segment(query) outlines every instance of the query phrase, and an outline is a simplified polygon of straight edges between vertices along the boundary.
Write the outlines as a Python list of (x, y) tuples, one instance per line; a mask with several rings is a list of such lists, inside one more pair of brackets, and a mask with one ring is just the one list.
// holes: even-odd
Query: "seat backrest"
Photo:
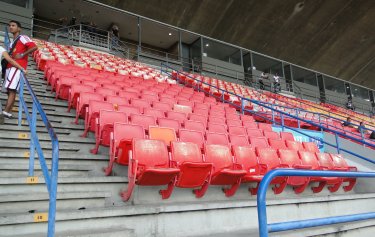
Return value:
[(244, 121), (249, 122), (255, 122), (255, 118), (254, 120), (253, 116), (244, 114), (241, 114), (240, 117), (243, 122), (246, 122)]
[(319, 148), (317, 146), (315, 142), (302, 142), (303, 146), (306, 151), (315, 152), (319, 152)]
[(160, 127), (150, 126), (149, 129), (149, 137), (150, 139), (161, 140), (167, 145), (170, 146), (171, 142), (176, 141), (177, 141), (176, 133), (174, 129), (173, 128), (165, 127)]
[(144, 110), (143, 114), (146, 115), (152, 116), (156, 118), (164, 118), (165, 116), (165, 115), (164, 111), (159, 110), (151, 108), (144, 108)]
[(226, 124), (226, 121), (224, 117), (220, 117), (212, 116), (210, 115), (209, 119), (209, 123), (220, 124)]
[(214, 172), (217, 172), (223, 169), (232, 169), (233, 167), (233, 158), (231, 154), (230, 148), (227, 146), (210, 144), (206, 144), (205, 147), (205, 161), (213, 164), (214, 170)]
[(140, 108), (135, 107), (131, 106), (123, 105), (119, 105), (117, 108), (118, 111), (120, 112), (124, 112), (129, 115), (132, 114), (141, 114)]
[(104, 97), (111, 96), (115, 96), (117, 92), (115, 90), (104, 88), (96, 88), (95, 92), (98, 94), (100, 94), (104, 96)]
[(247, 132), (246, 132), (245, 128), (244, 128), (241, 126), (228, 126), (228, 131), (230, 135), (236, 135), (243, 136), (247, 136)]
[(320, 165), (318, 160), (315, 154), (311, 152), (307, 151), (298, 151), (299, 156), (303, 165), (307, 165), (311, 166), (313, 170), (315, 170), (319, 169)]
[(194, 110), (196, 109), (200, 109), (207, 110), (209, 113), (210, 106), (206, 104), (202, 103), (195, 103)]
[(286, 145), (284, 140), (278, 139), (273, 139), (269, 138), (268, 141), (271, 148), (278, 149), (287, 149)]
[(269, 131), (265, 130), (264, 132), (263, 130), (263, 133), (266, 138), (275, 139), (279, 139), (280, 137), (278, 132), (273, 131)]
[(77, 93), (89, 92), (93, 93), (94, 92), (94, 88), (92, 86), (79, 84), (73, 84), (71, 87), (71, 92), (70, 90), (71, 95), (73, 95)]
[(270, 147), (269, 146), (267, 139), (264, 137), (249, 137), (249, 140), (252, 147), (266, 148)]
[(149, 101), (138, 99), (132, 99), (131, 98), (130, 103), (133, 107), (143, 108), (141, 109), (146, 108), (150, 108), (151, 106)]
[(179, 142), (175, 141), (171, 143), (171, 150), (172, 160), (181, 164), (185, 162), (191, 162), (202, 163), (203, 159), (201, 151), (197, 144), (189, 142)]
[(159, 99), (158, 95), (142, 94), (141, 96), (141, 100), (144, 100), (149, 102), (158, 101), (159, 101)]
[(172, 109), (172, 105), (167, 103), (160, 102), (154, 101), (152, 106), (155, 110), (156, 109), (163, 111), (167, 111)]
[(245, 128), (254, 129), (258, 129), (258, 124), (256, 122), (252, 121), (242, 121), (243, 125)]
[(179, 131), (179, 135), (180, 141), (187, 142), (191, 142), (196, 144), (201, 148), (203, 148), (204, 140), (204, 135), (202, 132), (198, 131), (184, 129), (180, 129)]
[(119, 96), (126, 98), (129, 100), (132, 99), (137, 99), (139, 98), (139, 94), (135, 92), (121, 91), (119, 92)]
[(120, 105), (129, 105), (129, 103), (128, 99), (127, 99), (123, 97), (117, 96), (107, 96), (107, 97), (106, 101), (113, 104), (115, 106), (113, 107), (118, 107)]
[(213, 144), (219, 145), (223, 145), (227, 146), (229, 145), (229, 141), (227, 136), (226, 134), (218, 133), (207, 132), (206, 137), (206, 143), (210, 145)]
[(82, 84), (85, 85), (93, 87), (95, 90), (95, 88), (99, 88), (100, 87), (100, 83), (93, 81), (82, 81)]
[(198, 108), (194, 108), (193, 113), (198, 115), (202, 115), (206, 117), (208, 117), (209, 110), (208, 109)]
[(165, 168), (169, 168), (169, 156), (166, 144), (162, 141), (157, 140), (141, 139), (133, 139), (133, 146), (132, 150), (133, 152), (133, 159), (137, 160), (139, 166), (150, 167)]
[(247, 133), (249, 137), (263, 137), (263, 135), (262, 130), (258, 129), (248, 128), (246, 128)]
[(335, 167), (342, 168), (348, 168), (348, 165), (346, 161), (342, 155), (340, 154), (335, 154), (331, 153), (330, 156), (333, 162), (333, 164)]
[(186, 114), (184, 113), (172, 111), (167, 111), (167, 118), (176, 120), (180, 122), (180, 124), (184, 124), (183, 123), (186, 119)]
[(223, 134), (227, 133), (227, 130), (226, 125), (222, 124), (210, 123), (208, 123), (208, 130), (209, 132), (220, 133), (225, 133)]
[(334, 166), (331, 156), (327, 153), (315, 153), (315, 154), (318, 159), (320, 166), (321, 166), (325, 167), (329, 169), (333, 169), (334, 167)]
[(179, 112), (183, 113), (188, 114), (192, 113), (192, 107), (184, 105), (176, 104), (174, 104), (173, 107), (173, 111), (178, 112)]
[(292, 150), (288, 149), (279, 149), (278, 152), (280, 160), (281, 163), (287, 165), (291, 168), (295, 165), (299, 165), (301, 164), (301, 160), (299, 158), (297, 151)]
[(161, 127), (165, 127), (172, 128), (176, 131), (178, 131), (180, 129), (180, 125), (179, 121), (173, 119), (165, 118), (158, 118), (157, 121), (159, 126)]
[(112, 111), (104, 110), (100, 110), (99, 115), (100, 130), (102, 130), (104, 126), (109, 124), (113, 125), (115, 123), (128, 123), (128, 117), (125, 113), (121, 112)]
[(65, 77), (61, 77), (57, 83), (61, 85), (68, 85), (70, 86), (74, 84), (80, 84), (80, 80), (77, 78), (69, 77), (63, 76)]
[(259, 164), (255, 149), (249, 146), (233, 146), (233, 152), (235, 160), (236, 163), (239, 164), (243, 165), (244, 170), (245, 170), (250, 173), (255, 174), (259, 174), (259, 168), (258, 164)]
[(106, 102), (102, 101), (100, 101), (90, 100), (89, 103), (88, 112), (89, 110), (89, 116), (90, 116), (95, 113), (99, 113), (100, 110), (105, 110), (114, 111), (114, 105), (111, 103)]
[(226, 123), (228, 127), (231, 126), (242, 127), (242, 121), (238, 119), (239, 120), (231, 120), (230, 118), (228, 119), (227, 117)]
[(295, 141), (293, 134), (290, 132), (285, 132), (281, 131), (280, 134), (281, 139), (286, 140)]
[(137, 125), (141, 125), (142, 126), (147, 130), (148, 130), (149, 126), (154, 126), (156, 125), (156, 121), (155, 117), (146, 115), (135, 114), (131, 114), (130, 116), (130, 120), (131, 124)]
[(78, 111), (79, 111), (86, 105), (88, 105), (90, 100), (100, 101), (104, 101), (104, 96), (94, 93), (84, 92), (80, 94), (80, 96), (78, 106)]
[(196, 121), (186, 120), (184, 123), (184, 128), (190, 130), (199, 131), (205, 133), (206, 129), (206, 127), (204, 123), (200, 121)]
[(189, 120), (202, 122), (206, 127), (207, 124), (207, 116), (203, 115), (195, 114), (193, 113), (189, 115)]
[(129, 141), (135, 138), (144, 139), (145, 137), (145, 131), (143, 127), (139, 125), (135, 125), (119, 123), (115, 123), (114, 126), (114, 135), (115, 147), (117, 147), (121, 141), (122, 140), (127, 140)]
[(264, 148), (256, 147), (255, 149), (260, 163), (268, 165), (268, 170), (273, 169), (279, 166), (280, 166), (281, 163), (276, 150), (272, 148)]
[(264, 131), (272, 131), (272, 126), (271, 124), (263, 123), (258, 123), (258, 128)]
[(286, 142), (285, 140), (288, 149), (296, 150), (297, 151), (304, 150), (303, 146), (301, 142), (297, 141), (286, 140)]
[(241, 135), (233, 135), (229, 134), (229, 136), (230, 142), (232, 146), (250, 146), (250, 144), (247, 136)]

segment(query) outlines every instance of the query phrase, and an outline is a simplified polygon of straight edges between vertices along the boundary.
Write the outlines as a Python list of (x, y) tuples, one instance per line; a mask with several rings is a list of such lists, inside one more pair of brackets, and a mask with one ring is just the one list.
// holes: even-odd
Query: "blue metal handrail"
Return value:
[(339, 177), (362, 178), (375, 178), (375, 172), (360, 172), (338, 171), (323, 171), (309, 170), (287, 169), (275, 169), (267, 173), (263, 178), (259, 186), (257, 197), (257, 208), (258, 214), (259, 234), (260, 237), (268, 237), (269, 232), (275, 232), (299, 229), (313, 227), (356, 221), (362, 220), (373, 219), (375, 218), (375, 212), (373, 212), (358, 214), (329, 217), (287, 222), (268, 224), (267, 220), (266, 203), (266, 196), (268, 187), (271, 181), (276, 177), (287, 177), (291, 176), (304, 177)]
[[(57, 193), (59, 153), (59, 144), (57, 136), (33, 90), (29, 82), (23, 73), (21, 71), (20, 78), (19, 103), (18, 116), (18, 126), (22, 126), (23, 111), (26, 117), (30, 130), (30, 145), (29, 166), (28, 177), (34, 177), (34, 171), (35, 151), (37, 152), (39, 161), (45, 181), (49, 195), (48, 229), (47, 233), (47, 237), (53, 237), (55, 232), (56, 199)], [(38, 137), (38, 134), (36, 129), (37, 123), (37, 116), (38, 112), (42, 121), (46, 127), (52, 143), (52, 160), (51, 171), (49, 171)], [(29, 110), (25, 101), (24, 94), (25, 88), (30, 94), (32, 101), (32, 113), (30, 116)]]
[[(180, 72), (172, 67), (164, 63), (161, 63), (161, 72), (163, 72), (172, 75), (168, 70), (163, 70), (163, 66), (170, 69), (178, 74), (181, 74), (191, 79), (200, 83), (216, 89), (222, 92), (222, 96), (220, 99), (227, 103), (232, 103), (224, 100), (224, 93), (229, 94), (239, 98), (241, 102), (241, 111), (243, 114), (245, 110), (244, 107), (245, 101), (250, 102), (271, 110), (271, 111), (276, 112), (285, 116), (290, 117), (297, 120), (297, 121), (301, 121), (319, 128), (323, 130), (329, 131), (333, 133), (337, 136), (341, 136), (355, 141), (361, 143), (370, 147), (375, 148), (375, 145), (365, 141), (363, 138), (361, 140), (351, 136), (348, 136), (347, 134), (333, 130), (328, 127), (324, 127), (320, 124), (317, 124), (309, 120), (304, 119), (297, 116), (294, 116), (288, 113), (286, 113), (282, 111), (276, 110), (275, 108), (268, 106), (264, 105), (263, 102), (258, 101), (256, 100), (245, 98), (236, 94), (204, 82), (200, 80), (196, 79), (192, 77), (186, 73), (182, 72)], [(178, 77), (175, 79), (179, 81), (179, 78)], [(199, 89), (199, 84), (198, 86), (198, 91)]]

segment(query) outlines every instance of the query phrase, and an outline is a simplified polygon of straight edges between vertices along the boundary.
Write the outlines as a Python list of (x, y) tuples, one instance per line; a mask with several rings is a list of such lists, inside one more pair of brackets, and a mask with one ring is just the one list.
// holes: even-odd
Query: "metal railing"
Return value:
[[(47, 237), (53, 237), (55, 230), (56, 200), (57, 193), (58, 175), (59, 151), (59, 144), (57, 136), (33, 90), (29, 82), (23, 73), (21, 71), (20, 76), (19, 103), (18, 114), (18, 126), (22, 126), (22, 119), (24, 113), (30, 129), (30, 141), (29, 164), (28, 176), (30, 179), (30, 183), (36, 182), (37, 179), (34, 177), (34, 173), (35, 151), (39, 157), (38, 158), (45, 182), (49, 196), (48, 226)], [(52, 143), (52, 158), (51, 171), (49, 171), (43, 151), (38, 138), (37, 128), (37, 116), (38, 114), (46, 127)], [(32, 100), (32, 113), (30, 114), (25, 99), (25, 89), (27, 90)], [(6, 42), (10, 42), (8, 35), (7, 28), (5, 28), (6, 36)], [(9, 45), (5, 46), (9, 48)]]
[(273, 179), (277, 177), (331, 177), (354, 178), (375, 178), (375, 172), (360, 172), (338, 171), (324, 171), (308, 170), (286, 169), (276, 169), (270, 171), (265, 175), (260, 183), (257, 195), (257, 203), (259, 235), (261, 237), (268, 237), (269, 232), (276, 232), (315, 227), (350, 222), (372, 219), (375, 219), (375, 212), (371, 212), (365, 213), (321, 218), (304, 220), (287, 222), (283, 222), (268, 224), (267, 220), (266, 203), (266, 196), (268, 187)]
[[(364, 157), (356, 153), (343, 148), (340, 146), (339, 137), (343, 137), (357, 142), (368, 146), (375, 149), (375, 145), (364, 140), (359, 139), (348, 135), (342, 132), (339, 132), (328, 127), (323, 127), (319, 122), (319, 124), (309, 120), (292, 115), (289, 113), (275, 109), (273, 105), (266, 105), (262, 102), (251, 99), (248, 99), (233, 93), (225, 90), (204, 82), (191, 77), (187, 74), (176, 70), (168, 65), (162, 63), (161, 68), (162, 73), (165, 73), (172, 77), (172, 71), (176, 72), (178, 75), (181, 74), (197, 82), (196, 90), (201, 91), (200, 84), (204, 84), (221, 92), (221, 96), (218, 99), (225, 103), (228, 103), (240, 109), (241, 113), (245, 113), (246, 112), (257, 116), (262, 117), (266, 120), (270, 121), (274, 124), (280, 124), (284, 130), (284, 119), (288, 117), (295, 120), (299, 123), (302, 122), (326, 131), (333, 133), (335, 136), (336, 141), (336, 145), (320, 140), (319, 141), (336, 148), (338, 153), (343, 151), (359, 158), (375, 164), (375, 161), (369, 158)], [(271, 111), (272, 111), (272, 119), (265, 116), (262, 116), (262, 112), (251, 110), (245, 109), (245, 105), (250, 102), (255, 104)], [(232, 102), (224, 99), (224, 94), (228, 94), (237, 97), (240, 101), (239, 105)], [(287, 128), (313, 139), (318, 141), (318, 139), (307, 134), (297, 129), (290, 127)], [(277, 122), (275, 119), (276, 115), (281, 116), (281, 122)], [(180, 83), (179, 77), (176, 78), (176, 80)], [(209, 93), (209, 95), (215, 97), (213, 94)], [(203, 92), (208, 93), (204, 89)], [(162, 70), (164, 66), (166, 69)]]

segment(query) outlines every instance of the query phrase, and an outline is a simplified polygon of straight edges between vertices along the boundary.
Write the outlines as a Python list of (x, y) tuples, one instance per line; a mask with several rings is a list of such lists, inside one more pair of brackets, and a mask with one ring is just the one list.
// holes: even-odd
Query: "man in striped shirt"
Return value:
[[(37, 46), (29, 37), (25, 35), (21, 35), (21, 24), (16, 21), (9, 21), (9, 30), (13, 35), (13, 41), (10, 46), (13, 52), (8, 52), (14, 60), (26, 70), (28, 62), (28, 55), (32, 53), (37, 50)], [(12, 65), (8, 63), (5, 76), (5, 84), (4, 86), (8, 94), (8, 98), (6, 106), (3, 112), (4, 117), (12, 118), (11, 111), (14, 105), (16, 94), (19, 88), (20, 82), (20, 76), (22, 71)]]

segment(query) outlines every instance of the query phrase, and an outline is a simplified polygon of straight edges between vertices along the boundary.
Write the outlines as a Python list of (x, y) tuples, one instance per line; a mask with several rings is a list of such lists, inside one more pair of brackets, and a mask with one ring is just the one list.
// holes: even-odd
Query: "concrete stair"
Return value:
[[(28, 78), (59, 137), (60, 151), (56, 225), (56, 236), (60, 237), (117, 236), (123, 237), (150, 236), (258, 236), (257, 227), (256, 197), (249, 194), (246, 185), (241, 186), (234, 198), (226, 198), (219, 187), (210, 187), (206, 195), (201, 199), (196, 199), (190, 189), (176, 189), (169, 200), (162, 200), (157, 191), (162, 187), (136, 187), (131, 202), (123, 203), (118, 193), (127, 186), (127, 168), (115, 166), (113, 176), (105, 177), (101, 169), (108, 163), (108, 148), (101, 147), (98, 156), (88, 152), (95, 145), (92, 133), (86, 138), (79, 137), (83, 131), (82, 120), (79, 125), (71, 124), (74, 119), (74, 111), (66, 113), (67, 105), (65, 101), (55, 100), (44, 80), (41, 72), (36, 71), (34, 63), (30, 63), (30, 68)], [(35, 176), (39, 177), (39, 184), (25, 184), (28, 173), (28, 160), (24, 153), (29, 151), (29, 139), (19, 139), (19, 133), (28, 133), (28, 127), (25, 121), (21, 127), (17, 126), (17, 120), (13, 119), (0, 126), (0, 236), (33, 237), (46, 236), (47, 222), (34, 222), (34, 215), (48, 211), (49, 198), (37, 158), (35, 162)], [(274, 222), (366, 212), (375, 210), (375, 193), (364, 193), (357, 190), (350, 193), (339, 192), (333, 196), (326, 190), (319, 194), (313, 194), (309, 189), (302, 195), (295, 195), (292, 189), (288, 187), (282, 195), (274, 195), (270, 189), (267, 198), (269, 222)], [(287, 232), (276, 236), (297, 236), (328, 235), (334, 233), (339, 233), (339, 229), (358, 234), (360, 230), (373, 231), (375, 223), (370, 221), (346, 225), (293, 232)], [(47, 132), (40, 120), (36, 125), (48, 167), (51, 163), (51, 143)], [(4, 101), (6, 96), (0, 93), (0, 100)], [(26, 96), (29, 105), (31, 109), (30, 97)]]

